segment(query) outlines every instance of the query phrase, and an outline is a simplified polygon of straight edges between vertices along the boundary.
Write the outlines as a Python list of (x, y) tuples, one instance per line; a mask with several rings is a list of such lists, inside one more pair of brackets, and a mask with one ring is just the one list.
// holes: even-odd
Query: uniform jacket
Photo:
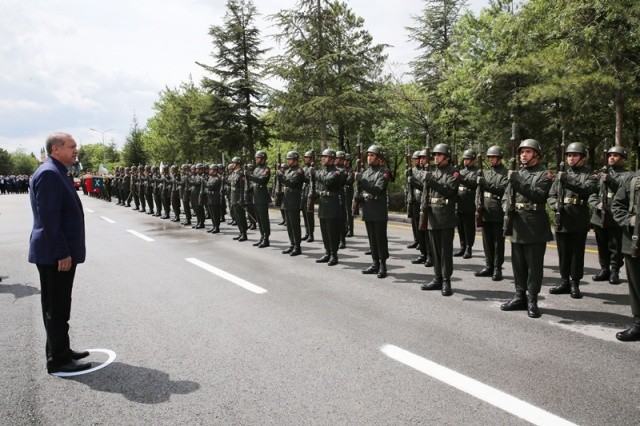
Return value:
[(244, 196), (245, 176), (241, 169), (237, 169), (230, 173), (228, 177), (228, 181), (230, 186), (230, 204), (244, 204), (245, 201)]
[(301, 199), (302, 189), (305, 179), (305, 173), (303, 169), (298, 166), (292, 166), (282, 175), (278, 175), (278, 179), (280, 179), (281, 184), (283, 187), (284, 195), (282, 205), (282, 209), (293, 211), (300, 211), (301, 205)]
[(204, 189), (203, 174), (192, 174), (189, 180), (189, 185), (191, 189), (190, 199), (191, 205), (204, 205)]
[(387, 189), (390, 178), (390, 172), (386, 167), (378, 166), (371, 166), (359, 175), (358, 180), (359, 189), (362, 191), (362, 219), (365, 221), (388, 221)]
[(508, 171), (504, 165), (500, 164), (498, 166), (492, 167), (484, 173), (485, 182), (483, 186), (484, 196), (483, 221), (496, 223), (503, 222), (504, 218), (504, 212), (502, 206), (502, 200), (507, 184), (507, 173)]
[(318, 218), (323, 219), (338, 218), (340, 214), (340, 208), (338, 196), (342, 186), (342, 178), (338, 169), (333, 165), (328, 165), (316, 173), (316, 192), (319, 196), (318, 201)]
[(261, 165), (256, 165), (252, 173), (247, 173), (247, 178), (251, 184), (253, 192), (253, 200), (254, 204), (268, 204), (271, 202), (271, 198), (268, 187), (270, 176), (270, 168), (265, 164), (259, 164)]
[(57, 265), (58, 260), (71, 256), (73, 264), (83, 263), (86, 257), (84, 215), (82, 204), (72, 184), (67, 177), (67, 168), (56, 159), (48, 157), (45, 161), (36, 171), (31, 180), (29, 192), (34, 221), (30, 239), (29, 262), (44, 265)]
[(475, 166), (471, 166), (462, 168), (459, 173), (460, 175), (457, 202), (457, 213), (470, 214), (474, 214), (476, 209), (475, 202), (475, 195), (477, 184), (478, 168)]
[[(607, 227), (618, 226), (611, 213), (611, 205), (613, 197), (617, 192), (621, 184), (629, 176), (631, 172), (626, 171), (623, 166), (614, 166), (609, 168), (608, 173), (611, 179), (606, 182), (607, 194), (606, 193), (607, 203), (605, 211), (605, 221), (604, 226)], [(601, 188), (600, 182), (599, 181), (597, 191), (589, 197), (589, 202), (593, 209), (593, 214), (591, 218), (591, 224), (602, 227), (603, 226), (601, 214), (599, 207), (602, 201)]]
[(205, 186), (206, 199), (207, 204), (217, 206), (221, 205), (221, 196), (222, 180), (219, 175), (210, 175), (207, 180)]
[(554, 240), (551, 232), (549, 219), (546, 209), (546, 203), (552, 182), (553, 175), (538, 164), (528, 168), (522, 168), (513, 182), (508, 184), (503, 199), (505, 203), (511, 187), (516, 193), (516, 208), (514, 213), (512, 242), (521, 244), (544, 243)]
[[(622, 231), (622, 253), (630, 255), (632, 248), (632, 238), (634, 234), (634, 227), (632, 227), (630, 222), (632, 217), (636, 215), (636, 222), (639, 218), (637, 217), (638, 205), (640, 198), (640, 190), (635, 189), (636, 182), (640, 179), (640, 171), (633, 173), (627, 173), (619, 188), (612, 200), (611, 207), (611, 213), (617, 225), (621, 227)], [(632, 192), (636, 192), (633, 195), (632, 201)]]
[[(428, 230), (434, 230), (452, 228), (457, 227), (457, 217), (455, 213), (455, 207), (459, 184), (459, 173), (454, 166), (449, 164), (442, 166), (437, 166), (435, 170), (431, 172), (431, 177), (427, 182), (429, 200), (428, 221)], [(423, 183), (426, 173), (424, 169), (417, 177), (419, 183)]]
[(598, 180), (597, 175), (593, 174), (589, 167), (570, 167), (566, 172), (566, 180), (562, 185), (563, 189), (562, 194), (558, 194), (558, 180), (555, 179), (549, 193), (548, 202), (553, 211), (557, 213), (559, 196), (562, 198), (560, 219), (561, 223), (561, 228), (555, 232), (574, 232), (587, 233), (590, 225), (590, 213), (588, 200), (590, 195), (596, 191)]

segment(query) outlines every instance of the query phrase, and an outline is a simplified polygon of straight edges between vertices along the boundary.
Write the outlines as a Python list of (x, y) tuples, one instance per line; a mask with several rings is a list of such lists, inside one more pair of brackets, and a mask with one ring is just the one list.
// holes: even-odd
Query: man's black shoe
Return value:
[(626, 342), (633, 341), (640, 341), (640, 323), (635, 323), (633, 326), (626, 330), (616, 333), (616, 338), (620, 341)]
[(292, 245), (287, 248), (288, 249), (282, 250), (282, 254), (289, 254), (293, 252), (294, 248), (294, 246)]
[(561, 280), (561, 284), (557, 286), (550, 289), (549, 292), (551, 294), (570, 294), (571, 292), (571, 287), (569, 283), (569, 279), (567, 278), (562, 278)]
[(528, 297), (528, 301), (527, 306), (528, 316), (531, 318), (539, 318), (541, 315), (540, 311), (537, 305), (537, 295), (529, 295)]
[(307, 242), (309, 242), (310, 243), (315, 241), (314, 238), (314, 236), (312, 234), (308, 236)]
[(270, 246), (270, 244), (269, 239), (265, 237), (262, 241), (258, 246), (258, 248), (265, 248)]
[(592, 279), (594, 281), (608, 281), (611, 274), (611, 271), (608, 269), (604, 269), (604, 268), (599, 271), (597, 275), (593, 276)]
[(463, 259), (468, 259), (472, 258), (472, 248), (469, 246), (467, 246), (466, 250), (465, 250), (463, 255)]
[(502, 268), (498, 267), (497, 267), (495, 268), (494, 269), (494, 273), (492, 277), (492, 281), (502, 281), (503, 279)]
[(261, 239), (254, 243), (252, 245), (256, 247), (258, 246), (262, 243), (263, 239), (262, 237)]
[(504, 303), (499, 308), (504, 311), (512, 311), (527, 310), (527, 300), (521, 295), (516, 295), (515, 297), (508, 301)]
[(215, 226), (217, 227), (212, 228), (211, 233), (214, 234), (220, 233), (220, 231), (219, 227)]
[(246, 233), (242, 233), (244, 234), (241, 234), (237, 241), (242, 242), (247, 240), (247, 237)]
[(425, 256), (421, 255), (416, 258), (412, 260), (411, 261), (412, 264), (417, 264), (424, 263), (426, 260)]
[(423, 290), (442, 290), (443, 286), (443, 279), (439, 277), (435, 277), (430, 283), (426, 283), (421, 286), (422, 291)]
[(346, 241), (344, 240), (342, 240), (339, 245), (339, 249), (345, 249), (346, 247)]
[(232, 238), (234, 239), (232, 240), (238, 240), (242, 237), (242, 233), (237, 236)]
[(370, 255), (372, 254), (371, 250), (368, 250), (364, 252), (364, 255)]
[(456, 257), (460, 257), (464, 255), (465, 251), (465, 247), (463, 246), (457, 251), (453, 253), (453, 256)]
[(317, 259), (316, 258), (316, 263), (327, 263), (329, 261), (330, 257), (330, 255), (328, 254), (326, 254), (321, 257)]
[(53, 365), (47, 366), (47, 370), (49, 374), (62, 373), (70, 373), (74, 372), (83, 371), (91, 368), (93, 364), (85, 362), (80, 362), (76, 360), (72, 360), (62, 365)]
[(329, 266), (333, 266), (337, 264), (338, 264), (338, 260), (336, 256), (331, 256), (327, 264)]
[(302, 241), (306, 241), (309, 237), (308, 233), (307, 235), (306, 233), (301, 239)]
[(427, 267), (432, 267), (434, 266), (434, 262), (431, 256), (427, 256), (427, 257), (424, 264), (426, 268)]
[(68, 355), (74, 360), (79, 360), (87, 357), (91, 354), (90, 353), (89, 351), (82, 351), (78, 352), (78, 351), (69, 350)]
[(450, 279), (448, 278), (444, 278), (442, 282), (442, 291), (441, 291), (443, 296), (450, 296), (453, 294), (452, 292)]
[(574, 299), (580, 299), (583, 297), (581, 292), (579, 288), (579, 280), (576, 279), (571, 281), (570, 297)]
[(291, 250), (290, 256), (297, 256), (301, 254), (301, 250), (300, 246), (295, 246), (292, 251)]
[(362, 270), (362, 274), (376, 274), (379, 272), (380, 266), (379, 262), (375, 262), (368, 267), (366, 269)]
[(408, 245), (407, 248), (412, 249), (414, 249), (418, 247), (419, 243), (416, 241), (412, 242), (414, 243)]
[(378, 273), (377, 272), (377, 277), (381, 279), (387, 277), (387, 274), (386, 261), (382, 260), (380, 263), (380, 267)]
[(615, 285), (620, 284), (619, 273), (620, 272), (616, 269), (611, 269), (611, 273), (609, 279), (609, 283)]
[(479, 277), (488, 277), (493, 276), (494, 272), (494, 268), (490, 267), (486, 267), (478, 271), (477, 270), (474, 274), (474, 276)]

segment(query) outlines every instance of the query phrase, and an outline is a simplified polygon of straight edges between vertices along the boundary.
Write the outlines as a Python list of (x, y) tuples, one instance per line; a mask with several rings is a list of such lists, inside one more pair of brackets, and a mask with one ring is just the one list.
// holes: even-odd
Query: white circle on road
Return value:
[(111, 363), (116, 359), (116, 353), (108, 349), (88, 349), (87, 351), (91, 353), (98, 352), (104, 353), (108, 355), (108, 359), (103, 363), (89, 369), (75, 372), (64, 372), (52, 373), (52, 375), (60, 377), (68, 377), (81, 375), (91, 373), (96, 371), (105, 367)]

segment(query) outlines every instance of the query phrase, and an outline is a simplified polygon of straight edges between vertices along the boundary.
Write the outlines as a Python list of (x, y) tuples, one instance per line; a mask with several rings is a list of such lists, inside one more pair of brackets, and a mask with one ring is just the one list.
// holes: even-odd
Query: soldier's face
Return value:
[(536, 153), (532, 148), (525, 147), (520, 149), (520, 153), (519, 154), (521, 163), (525, 166), (532, 166), (537, 164), (538, 162), (538, 157)]
[(287, 163), (288, 167), (296, 166), (298, 161), (292, 158), (288, 158), (290, 159), (287, 159)]
[(260, 165), (264, 163), (264, 158), (262, 157), (255, 157), (255, 163), (258, 165)]
[(375, 164), (378, 157), (375, 153), (369, 152), (367, 155), (367, 163), (370, 165)]
[(321, 160), (323, 166), (330, 165), (334, 163), (334, 159), (328, 156), (323, 156), (322, 155)]
[(489, 165), (492, 167), (494, 167), (502, 162), (500, 157), (493, 156), (489, 156), (488, 159)]
[(464, 160), (463, 158), (463, 163), (465, 167), (469, 167), (473, 164), (474, 160), (473, 159), (469, 159), (465, 158)]
[(566, 156), (567, 164), (571, 167), (578, 166), (582, 166), (584, 163), (585, 157), (578, 153), (567, 153)]
[(449, 157), (446, 155), (442, 153), (437, 153), (435, 154), (434, 155), (434, 160), (436, 165), (445, 165), (448, 163)]
[(418, 161), (421, 166), (422, 166), (426, 165), (427, 161), (428, 158), (426, 157), (419, 157)]
[(610, 166), (622, 164), (624, 161), (624, 157), (617, 153), (610, 153), (608, 156), (608, 165)]

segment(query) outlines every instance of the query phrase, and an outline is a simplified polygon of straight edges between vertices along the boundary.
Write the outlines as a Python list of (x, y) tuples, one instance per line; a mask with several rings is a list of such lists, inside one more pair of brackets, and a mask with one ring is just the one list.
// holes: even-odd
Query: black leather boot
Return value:
[(620, 332), (616, 333), (616, 338), (620, 341), (626, 342), (633, 341), (640, 341), (640, 320), (636, 319), (636, 323), (628, 329)]
[(329, 266), (333, 266), (337, 264), (338, 264), (338, 260), (337, 255), (338, 254), (332, 253), (327, 264)]
[(270, 246), (269, 236), (265, 236), (262, 241), (258, 246), (260, 248), (265, 248)]
[(450, 296), (454, 293), (452, 293), (451, 283), (449, 278), (444, 278), (442, 282), (442, 295), (445, 296)]
[(346, 241), (345, 239), (341, 239), (339, 246), (339, 249), (345, 249), (346, 247)]
[(579, 288), (579, 280), (575, 279), (571, 279), (570, 293), (570, 297), (574, 299), (580, 299), (583, 297)]
[(496, 267), (495, 266), (494, 271), (492, 278), (492, 281), (502, 281), (503, 279), (502, 268), (500, 267)]
[(465, 259), (469, 259), (472, 258), (472, 248), (471, 246), (467, 246), (462, 257)]
[(474, 274), (474, 276), (479, 277), (488, 277), (493, 276), (494, 270), (494, 268), (492, 267), (488, 267), (488, 266), (478, 271), (477, 270)]
[(537, 305), (537, 295), (533, 295), (529, 294), (528, 297), (527, 304), (527, 308), (528, 316), (531, 318), (539, 318), (541, 315), (540, 311)]
[(436, 276), (430, 283), (426, 283), (421, 286), (421, 289), (429, 291), (430, 290), (442, 290), (443, 286), (443, 278), (440, 276)]
[(561, 284), (550, 289), (549, 292), (551, 294), (570, 294), (571, 292), (571, 286), (569, 282), (569, 278), (563, 277), (561, 279)]
[(426, 260), (425, 256), (421, 255), (416, 258), (412, 260), (411, 261), (412, 264), (417, 264), (424, 263)]
[(414, 243), (408, 245), (407, 248), (412, 249), (414, 249), (418, 247), (419, 243), (416, 241), (412, 242)]
[(294, 248), (294, 247), (295, 246), (291, 245), (287, 248), (288, 249), (282, 250), (282, 254), (289, 254), (293, 252)]
[(363, 274), (376, 274), (379, 272), (380, 266), (380, 262), (376, 260), (374, 260), (372, 264), (370, 266), (363, 270), (362, 271)]
[(262, 235), (260, 239), (256, 242), (251, 245), (258, 247), (256, 246), (259, 246), (261, 244), (264, 238), (264, 235)]
[(607, 268), (602, 268), (598, 273), (598, 274), (592, 277), (593, 282), (594, 281), (608, 281), (611, 274), (611, 271)]
[(301, 254), (301, 249), (300, 245), (295, 245), (292, 251), (291, 250), (290, 256), (297, 256)]
[(516, 292), (515, 296), (510, 300), (502, 304), (500, 308), (501, 310), (506, 311), (527, 310), (527, 300), (524, 292)]
[(432, 267), (434, 266), (434, 262), (431, 256), (427, 255), (424, 265), (426, 266), (424, 267)]
[(377, 275), (378, 278), (383, 278), (387, 277), (387, 271), (386, 262), (385, 260), (381, 260), (380, 263), (380, 267), (378, 272)]
[(247, 239), (247, 234), (245, 233), (243, 233), (239, 236), (241, 237), (237, 240), (240, 242), (246, 241)]
[(611, 272), (609, 279), (609, 283), (615, 285), (620, 284), (619, 274), (619, 270), (615, 268), (613, 268), (612, 267)]
[(454, 252), (453, 255), (455, 257), (460, 257), (464, 255), (465, 251), (465, 246), (462, 246), (459, 250)]
[(329, 261), (330, 257), (329, 253), (325, 253), (323, 256), (317, 259), (316, 258), (316, 263), (326, 263)]
[(313, 234), (310, 234), (307, 240), (308, 243), (316, 241), (314, 239), (314, 238)]

